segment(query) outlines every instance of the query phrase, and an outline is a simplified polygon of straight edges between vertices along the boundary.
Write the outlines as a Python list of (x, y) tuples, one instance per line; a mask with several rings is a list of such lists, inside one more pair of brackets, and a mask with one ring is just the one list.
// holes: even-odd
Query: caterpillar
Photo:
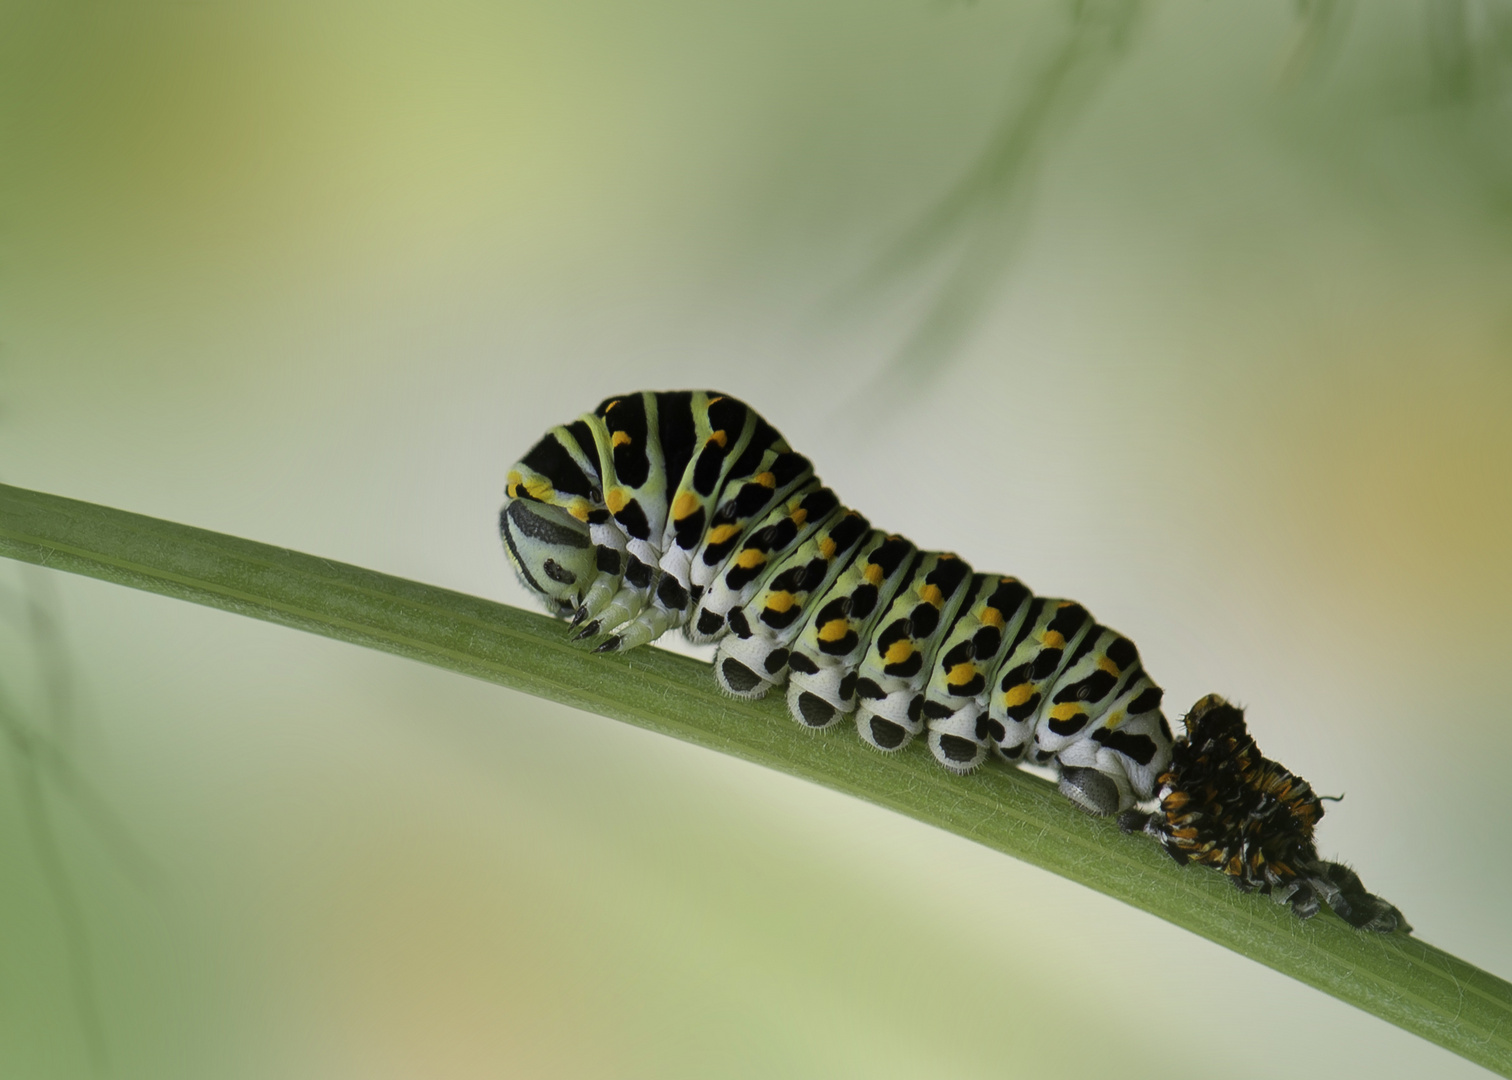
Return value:
[(740, 399), (713, 391), (642, 391), (607, 398), (592, 412), (552, 429), (509, 470), (498, 524), (506, 554), (524, 586), (601, 652), (633, 649), (679, 627), (693, 643), (718, 643), (713, 669), (720, 688), (739, 698), (758, 698), (784, 684), (790, 715), (808, 728), (827, 728), (850, 716), (861, 739), (879, 751), (896, 753), (922, 734), (937, 762), (955, 773), (971, 772), (989, 758), (1052, 768), (1061, 792), (1078, 808), (1155, 837), (1175, 859), (1217, 866), (1242, 888), (1267, 892), (1305, 918), (1326, 901), (1355, 925), (1387, 930), (1402, 925), (1393, 908), (1366, 893), (1345, 867), (1317, 859), (1311, 828), (1323, 809), (1304, 782), (1258, 754), (1237, 710), (1217, 698), (1203, 699), (1188, 717), (1188, 738), (1177, 741), (1162, 710), (1163, 692), (1145, 672), (1135, 645), (1073, 601), (1039, 597), (1015, 577), (978, 571), (954, 554), (923, 549), (847, 508), (773, 426)]

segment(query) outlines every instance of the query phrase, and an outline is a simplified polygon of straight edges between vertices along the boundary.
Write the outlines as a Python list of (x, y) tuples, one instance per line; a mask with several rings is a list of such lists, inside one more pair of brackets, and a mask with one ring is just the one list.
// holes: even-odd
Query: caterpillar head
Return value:
[(591, 541), (588, 526), (560, 507), (534, 500), (507, 498), (500, 513), (500, 532), (507, 555), (521, 581), (540, 597), (549, 610), (558, 615), (570, 615), (578, 606), (597, 572), (595, 547)]

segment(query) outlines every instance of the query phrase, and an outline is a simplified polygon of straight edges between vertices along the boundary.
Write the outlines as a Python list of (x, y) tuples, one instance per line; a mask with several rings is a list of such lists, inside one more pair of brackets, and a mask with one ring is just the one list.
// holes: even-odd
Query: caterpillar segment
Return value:
[(987, 717), (992, 678), (1004, 653), (1026, 618), (1034, 597), (1017, 578), (977, 574), (970, 591), (973, 599), (964, 604), (937, 654), (933, 672), (924, 692), (921, 710), (927, 728), (929, 749), (944, 766), (962, 775), (977, 768), (1007, 735), (1003, 725)]
[[(742, 403), (726, 396), (706, 396), (700, 409), (692, 402), (694, 450), (669, 501), (669, 512), (662, 538), (660, 567), (686, 586), (692, 586), (692, 561), (709, 528), (711, 519), (718, 509), (717, 498), (727, 482), (732, 467), (739, 463), (757, 432), (759, 417)], [(760, 455), (771, 449), (770, 438), (759, 441), (758, 463)]]
[(811, 728), (826, 728), (855, 711), (857, 672), (877, 625), (913, 571), (918, 549), (907, 539), (873, 530), (861, 543), (859, 553), (810, 609), (811, 613), (794, 640), (788, 660), (789, 675), (787, 701), (791, 716)]
[[(741, 406), (749, 415), (741, 438), (725, 457), (724, 466), (710, 494), (704, 495), (696, 474), (704, 459), (695, 462), (694, 477), (698, 507), (685, 519), (678, 519), (678, 546), (683, 547), (692, 541), (688, 579), (695, 596), (710, 585), (751, 528), (770, 508), (813, 479), (813, 469), (808, 459), (792, 451), (781, 435), (753, 411)], [(719, 634), (717, 626), (702, 631), (707, 636)], [(717, 441), (720, 429), (714, 430), (709, 438)], [(699, 510), (707, 514), (707, 521), (700, 520)]]
[[(586, 421), (597, 433), (605, 507), (624, 538), (624, 561), (618, 588), (599, 604), (584, 604), (576, 618), (584, 624), (577, 637), (611, 635), (597, 647), (601, 651), (637, 647), (681, 623), (691, 599), (686, 549), (676, 541), (690, 532), (684, 519), (697, 513), (697, 489), (714, 487), (707, 474), (720, 474), (731, 438), (727, 426), (739, 423), (735, 444), (747, 433), (750, 409), (721, 407), (731, 399), (703, 392), (642, 393), (607, 399)], [(702, 484), (690, 476), (703, 468)], [(717, 430), (723, 438), (711, 438)]]
[(748, 602), (731, 609), (726, 619), (730, 632), (721, 639), (714, 663), (716, 678), (721, 688), (736, 696), (758, 698), (787, 679), (792, 644), (807, 625), (806, 611), (810, 600), (825, 594), (842, 572), (847, 569), (873, 531), (866, 519), (857, 513), (837, 506), (836, 510), (768, 570)]
[(815, 479), (810, 479), (758, 521), (722, 565), (720, 571), (703, 591), (691, 621), (698, 642), (716, 641), (730, 631), (727, 620), (733, 610), (748, 603), (767, 580), (803, 543), (841, 510), (838, 498)]
[(507, 474), (506, 500), (499, 517), (500, 532), (508, 554), (522, 581), (542, 598), (549, 610), (560, 616), (571, 616), (580, 607), (598, 573), (598, 556), (591, 533), (609, 523), (608, 511), (602, 507), (602, 490), (596, 455), (588, 453), (595, 445), (593, 426), (582, 419), (571, 424), (552, 428)]
[[(1078, 804), (1117, 808), (1127, 806), (1133, 793), (1151, 791), (1155, 778), (1169, 762), (1172, 736), (1159, 707), (1164, 693), (1144, 674), (1135, 645), (1122, 635), (1099, 625), (1089, 629), (1047, 695), (1045, 720), (1036, 727), (1034, 750), (1036, 759), (1054, 756), (1061, 762), (1063, 780), (1070, 774), (1076, 790), (1066, 792)], [(1091, 773), (1071, 774), (1074, 769), (1088, 769)]]
[(887, 752), (899, 751), (923, 730), (923, 691), (932, 673), (934, 659), (975, 579), (970, 565), (950, 553), (919, 552), (912, 568), (878, 623), (870, 646), (857, 669), (855, 723), (859, 736), (872, 747)]
[(996, 740), (998, 754), (1007, 761), (1044, 764), (1053, 756), (1035, 750), (1035, 735), (1039, 726), (1053, 719), (1045, 705), (1057, 678), (1095, 624), (1087, 610), (1075, 602), (1042, 597), (1033, 599), (994, 674), (994, 691), (988, 705), (989, 722), (1002, 728), (1004, 734)]

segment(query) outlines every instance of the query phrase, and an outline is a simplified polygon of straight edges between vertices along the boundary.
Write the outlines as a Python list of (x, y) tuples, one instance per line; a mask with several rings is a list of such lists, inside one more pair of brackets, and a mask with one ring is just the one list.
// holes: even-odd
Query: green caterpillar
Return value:
[(1055, 767), (1063, 793), (1087, 811), (1110, 815), (1148, 797), (1171, 756), (1172, 735), (1160, 708), (1162, 692), (1143, 671), (1134, 645), (1073, 602), (1036, 597), (1015, 578), (976, 572), (963, 560), (876, 529), (819, 482), (810, 463), (753, 409), (727, 394), (682, 391), (636, 393), (608, 398), (595, 410), (549, 432), (509, 473), (499, 527), (520, 580), (580, 627), (579, 638), (607, 635), (599, 651), (635, 648), (678, 626), (694, 642), (719, 642), (715, 676), (727, 692), (752, 699), (786, 682), (789, 710), (802, 725), (822, 729), (851, 714), (861, 737), (880, 751), (896, 751), (927, 729), (930, 749), (945, 768), (966, 773), (991, 755)]

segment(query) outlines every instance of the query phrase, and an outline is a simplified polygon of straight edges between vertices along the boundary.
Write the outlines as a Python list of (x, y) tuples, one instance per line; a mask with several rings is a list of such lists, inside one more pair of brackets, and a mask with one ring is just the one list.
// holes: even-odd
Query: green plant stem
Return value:
[(1146, 839), (1122, 835), (1111, 821), (1083, 816), (1045, 782), (1017, 770), (988, 768), (963, 778), (941, 770), (920, 746), (886, 758), (865, 747), (847, 730), (812, 733), (790, 721), (780, 700), (740, 702), (719, 694), (707, 664), (651, 648), (600, 656), (568, 644), (563, 623), (500, 604), (284, 549), (51, 495), (0, 485), (0, 555), (223, 609), (411, 658), (626, 722), (823, 784), (908, 815), (1074, 880), (1189, 930), (1406, 1029), (1505, 1076), (1512, 1076), (1512, 985), (1410, 936), (1359, 933), (1328, 913), (1304, 923), (1263, 897), (1240, 894), (1213, 870), (1177, 867)]

